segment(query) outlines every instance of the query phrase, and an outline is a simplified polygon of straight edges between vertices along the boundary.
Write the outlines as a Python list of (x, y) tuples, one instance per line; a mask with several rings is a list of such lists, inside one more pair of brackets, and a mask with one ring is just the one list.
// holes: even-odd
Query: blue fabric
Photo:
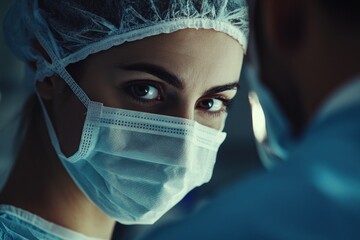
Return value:
[(58, 240), (62, 239), (51, 234), (46, 232), (34, 225), (29, 223), (30, 222), (25, 221), (18, 217), (7, 212), (0, 212), (0, 239), (5, 240), (12, 240), (16, 239), (17, 240), (33, 239), (54, 240)]
[(320, 121), (313, 122), (294, 151), (290, 155), (288, 161), (281, 164), (269, 172), (255, 176), (247, 182), (239, 182), (228, 189), (208, 206), (183, 221), (164, 228), (145, 239), (234, 239), (289, 240), (304, 239), (308, 240), (351, 239), (360, 239), (360, 101), (350, 105)]
[(47, 221), (31, 213), (15, 207), (8, 205), (0, 205), (0, 240), (62, 240), (64, 239), (69, 240), (100, 240), (98, 239), (92, 238), (85, 236), (81, 234), (57, 225), (53, 223)]

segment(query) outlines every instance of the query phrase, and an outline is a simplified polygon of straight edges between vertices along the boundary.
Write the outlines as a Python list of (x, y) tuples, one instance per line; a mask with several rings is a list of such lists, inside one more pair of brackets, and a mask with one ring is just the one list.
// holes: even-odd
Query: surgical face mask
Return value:
[(250, 86), (249, 98), (252, 110), (253, 126), (255, 137), (257, 141), (257, 146), (260, 157), (265, 167), (271, 168), (281, 161), (286, 160), (289, 152), (292, 148), (294, 140), (291, 127), (287, 119), (284, 115), (276, 101), (274, 99), (271, 93), (261, 82), (259, 78), (259, 66), (258, 55), (255, 43), (255, 41), (253, 30), (250, 35), (249, 44), (249, 49), (248, 49), (251, 61), (251, 64), (247, 64), (245, 68), (246, 72), (246, 77)]
[(77, 185), (90, 200), (106, 214), (122, 224), (152, 224), (182, 199), (192, 189), (209, 181), (212, 175), (218, 149), (226, 137), (225, 133), (202, 125), (194, 121), (167, 116), (106, 107), (101, 103), (91, 101), (67, 72), (63, 69), (59, 74), (69, 85), (74, 92), (87, 108), (87, 113), (82, 132), (81, 140), (78, 151), (70, 157), (66, 157), (62, 152), (52, 124), (43, 105), (46, 122), (51, 140), (57, 154), (65, 167)]

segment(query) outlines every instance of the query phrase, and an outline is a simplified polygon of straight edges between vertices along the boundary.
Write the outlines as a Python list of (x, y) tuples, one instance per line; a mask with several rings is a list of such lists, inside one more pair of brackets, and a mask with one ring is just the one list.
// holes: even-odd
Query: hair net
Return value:
[[(36, 79), (40, 80), (54, 73), (50, 64), (60, 63), (63, 67), (84, 59), (91, 54), (119, 45), (127, 41), (133, 41), (164, 33), (170, 33), (184, 28), (205, 29), (212, 29), (228, 34), (239, 42), (246, 51), (248, 29), (247, 8), (245, 0), (99, 0), (95, 1), (81, 0), (14, 0), (8, 11), (4, 23), (5, 37), (8, 44), (18, 57), (26, 62), (33, 62), (37, 63)], [(52, 59), (48, 60), (37, 46), (38, 41)]]

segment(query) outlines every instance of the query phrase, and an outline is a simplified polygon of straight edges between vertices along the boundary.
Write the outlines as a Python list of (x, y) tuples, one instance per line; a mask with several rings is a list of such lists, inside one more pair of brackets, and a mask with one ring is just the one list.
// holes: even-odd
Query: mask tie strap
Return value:
[(63, 65), (60, 59), (58, 59), (54, 52), (48, 44), (40, 35), (38, 31), (37, 30), (35, 34), (39, 42), (49, 56), (51, 60), (50, 68), (61, 77), (63, 78), (63, 79), (68, 85), (73, 92), (79, 99), (84, 105), (87, 109), (88, 108), (90, 100), (88, 96), (86, 94), (81, 88), (74, 80), (67, 71)]

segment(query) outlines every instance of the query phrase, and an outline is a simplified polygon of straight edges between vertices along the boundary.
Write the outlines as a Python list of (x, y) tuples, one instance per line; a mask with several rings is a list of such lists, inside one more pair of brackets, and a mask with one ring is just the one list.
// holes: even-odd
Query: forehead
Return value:
[(242, 64), (243, 52), (241, 45), (234, 39), (226, 34), (212, 30), (203, 30), (187, 29), (168, 34), (163, 34), (143, 39), (138, 41), (127, 43), (95, 55), (96, 61), (100, 64), (118, 64), (116, 65), (130, 64), (142, 62), (155, 64), (163, 67), (174, 73), (183, 79), (189, 78), (194, 76), (194, 74), (201, 75), (213, 75), (235, 79), (239, 73)]

